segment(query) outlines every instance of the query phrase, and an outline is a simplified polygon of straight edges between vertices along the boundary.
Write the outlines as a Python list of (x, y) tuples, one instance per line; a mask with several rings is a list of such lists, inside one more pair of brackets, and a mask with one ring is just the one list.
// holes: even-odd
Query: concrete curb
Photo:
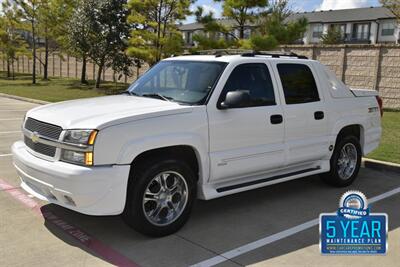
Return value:
[(0, 92), (0, 97), (3, 97), (18, 100), (42, 105), (52, 103), (50, 102), (39, 100), (28, 98), (12, 95), (1, 93)]
[(371, 159), (367, 158), (363, 158), (362, 161), (362, 165), (367, 168), (370, 168), (380, 170), (389, 171), (393, 172), (400, 173), (400, 164)]

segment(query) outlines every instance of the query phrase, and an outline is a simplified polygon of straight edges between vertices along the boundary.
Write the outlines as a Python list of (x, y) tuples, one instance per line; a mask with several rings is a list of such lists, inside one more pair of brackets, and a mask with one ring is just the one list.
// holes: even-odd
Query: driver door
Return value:
[[(255, 174), (260, 174), (277, 170), (285, 165), (284, 127), (283, 112), (280, 104), (275, 82), (271, 77), (269, 67), (264, 62), (240, 64), (234, 67), (225, 84), (219, 97), (217, 105), (208, 105), (207, 110), (209, 118), (210, 151), (211, 169), (210, 181), (217, 182), (241, 178)], [(239, 108), (232, 108), (222, 109), (220, 104), (225, 98), (228, 91), (248, 91), (251, 101)]]

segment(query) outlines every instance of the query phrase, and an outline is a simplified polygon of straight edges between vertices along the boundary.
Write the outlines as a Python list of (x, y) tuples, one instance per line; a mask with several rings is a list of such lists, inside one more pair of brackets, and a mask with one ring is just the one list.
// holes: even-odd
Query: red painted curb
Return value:
[(11, 195), (14, 198), (35, 212), (35, 214), (43, 218), (48, 222), (52, 224), (96, 254), (106, 261), (117, 266), (130, 267), (138, 267), (140, 266), (126, 257), (79, 228), (65, 221), (49, 211), (42, 212), (40, 209), (40, 205), (33, 199), (29, 197), (21, 190), (9, 184), (0, 178), (0, 188)]

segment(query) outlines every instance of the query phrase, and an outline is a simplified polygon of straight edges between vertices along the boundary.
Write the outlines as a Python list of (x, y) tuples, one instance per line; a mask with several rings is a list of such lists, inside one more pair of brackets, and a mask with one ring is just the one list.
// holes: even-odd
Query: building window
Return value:
[(337, 30), (335, 31), (340, 31), (342, 39), (344, 39), (346, 35), (346, 24), (336, 24), (332, 25), (333, 29)]
[(369, 24), (367, 23), (363, 23), (361, 24), (354, 24), (353, 33), (353, 39), (360, 40), (367, 40), (369, 37)]
[(323, 26), (322, 24), (318, 24), (313, 26), (312, 35), (313, 38), (320, 38), (322, 36), (323, 32)]
[(394, 34), (395, 29), (395, 25), (392, 23), (384, 23), (382, 24), (382, 28), (381, 35), (384, 36), (393, 36)]

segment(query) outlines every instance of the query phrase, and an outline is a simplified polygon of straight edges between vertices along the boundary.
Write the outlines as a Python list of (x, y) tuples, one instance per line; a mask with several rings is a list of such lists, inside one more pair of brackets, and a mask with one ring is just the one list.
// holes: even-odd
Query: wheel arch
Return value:
[(364, 142), (364, 129), (363, 125), (359, 124), (351, 124), (347, 125), (343, 125), (338, 131), (336, 135), (336, 139), (335, 144), (342, 138), (350, 135), (354, 136), (359, 140), (362, 152), (363, 152)]
[(144, 162), (150, 158), (155, 157), (166, 157), (164, 158), (170, 157), (177, 158), (182, 160), (189, 164), (195, 174), (197, 179), (199, 179), (199, 174), (201, 167), (201, 162), (200, 158), (199, 153), (193, 146), (187, 145), (171, 145), (173, 146), (168, 146), (150, 149), (142, 152), (135, 157), (131, 163), (131, 170), (135, 170), (135, 166), (140, 166)]

